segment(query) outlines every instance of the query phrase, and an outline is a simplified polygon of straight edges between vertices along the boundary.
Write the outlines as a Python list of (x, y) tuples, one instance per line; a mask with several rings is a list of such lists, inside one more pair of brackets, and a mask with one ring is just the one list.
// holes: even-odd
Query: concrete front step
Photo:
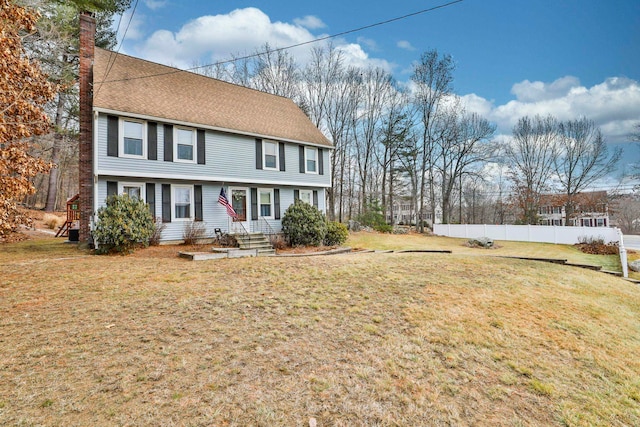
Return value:
[(249, 234), (238, 234), (234, 236), (239, 245), (240, 249), (246, 250), (247, 249), (257, 249), (260, 253), (269, 254), (275, 254), (273, 247), (267, 237), (266, 237), (261, 233), (251, 233)]

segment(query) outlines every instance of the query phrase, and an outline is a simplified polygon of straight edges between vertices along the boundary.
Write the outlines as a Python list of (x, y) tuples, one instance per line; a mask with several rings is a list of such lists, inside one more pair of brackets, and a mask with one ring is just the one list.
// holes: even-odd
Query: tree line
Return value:
[[(434, 49), (424, 52), (413, 65), (411, 77), (407, 84), (398, 83), (390, 73), (379, 67), (362, 68), (348, 65), (342, 51), (330, 44), (313, 48), (307, 65), (300, 67), (288, 51), (272, 49), (267, 43), (255, 56), (230, 63), (199, 67), (200, 72), (206, 75), (290, 98), (297, 102), (312, 120), (336, 144), (332, 159), (333, 182), (328, 195), (329, 215), (340, 221), (362, 214), (374, 206), (381, 206), (382, 212), (389, 213), (397, 197), (409, 201), (416, 218), (435, 218), (437, 213), (443, 223), (476, 221), (476, 214), (469, 204), (476, 204), (476, 189), (481, 186), (499, 194), (494, 200), (494, 216), (490, 222), (504, 222), (505, 214), (499, 210), (508, 205), (517, 210), (516, 221), (536, 225), (540, 196), (548, 192), (562, 192), (566, 197), (565, 207), (568, 217), (572, 217), (575, 196), (614, 170), (621, 154), (620, 149), (610, 153), (601, 130), (585, 116), (562, 122), (551, 116), (522, 117), (513, 128), (509, 141), (495, 141), (496, 127), (485, 118), (466, 110), (460, 98), (453, 92), (453, 76), (455, 65), (451, 56)], [(489, 171), (503, 170), (504, 180), (498, 175)], [(417, 221), (418, 228), (424, 226), (423, 221)], [(389, 215), (392, 225), (395, 216)]]

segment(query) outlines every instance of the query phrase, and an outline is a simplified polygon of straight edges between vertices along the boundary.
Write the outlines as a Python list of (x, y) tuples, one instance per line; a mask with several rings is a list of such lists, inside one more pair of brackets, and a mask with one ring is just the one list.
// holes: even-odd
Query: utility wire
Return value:
[[(270, 50), (270, 52), (278, 52), (330, 39), (361, 31), (364, 30), (402, 20), (415, 16), (451, 6), (457, 3), (463, 2), (465, 0), (453, 0), (453, 1), (404, 15), (353, 29), (295, 44)], [(142, 79), (177, 73), (185, 71), (193, 71), (202, 68), (226, 64), (259, 56), (267, 52), (258, 52), (253, 54), (231, 59), (184, 69), (174, 69), (170, 71), (142, 76), (128, 78), (109, 80), (104, 79), (100, 84), (105, 83)]]
[[(138, 0), (136, 0), (123, 35), (121, 41), (118, 45), (113, 61), (111, 61), (112, 54), (113, 52), (110, 53), (105, 74), (96, 91), (94, 95), (95, 97), (98, 94), (102, 85), (106, 80), (110, 72), (114, 65), (123, 43), (137, 8)], [(119, 30), (122, 19), (122, 14), (119, 20), (117, 29), (116, 30), (116, 35)]]

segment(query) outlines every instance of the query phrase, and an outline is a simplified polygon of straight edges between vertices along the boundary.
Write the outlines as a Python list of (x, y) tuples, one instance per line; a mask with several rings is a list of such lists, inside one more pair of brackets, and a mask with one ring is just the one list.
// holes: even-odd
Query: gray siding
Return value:
[(199, 165), (194, 163), (164, 162), (164, 129), (162, 122), (158, 122), (157, 143), (158, 160), (136, 159), (107, 156), (107, 116), (100, 113), (97, 125), (97, 168), (99, 176), (107, 173), (124, 176), (134, 176), (141, 174), (150, 178), (179, 179), (183, 177), (193, 180), (246, 183), (249, 187), (253, 181), (258, 184), (268, 182), (272, 185), (285, 186), (289, 185), (313, 187), (330, 185), (329, 149), (323, 149), (324, 175), (312, 174), (304, 174), (299, 172), (298, 144), (285, 143), (285, 171), (277, 171), (256, 169), (255, 158), (255, 139), (250, 137), (207, 130), (205, 134), (206, 153), (206, 165)]
[[(222, 183), (210, 183), (198, 181), (190, 183), (203, 185), (203, 223), (205, 224), (207, 237), (215, 237), (215, 228), (219, 228), (224, 232), (229, 232), (231, 223), (224, 207), (217, 202)], [(185, 185), (185, 181), (175, 180), (167, 180), (122, 178), (105, 176), (100, 178), (98, 182), (98, 193), (97, 208), (104, 206), (107, 192), (107, 181), (139, 183), (155, 183), (156, 208), (155, 217), (162, 217), (162, 184), (176, 184)], [(184, 226), (189, 221), (174, 221), (166, 224), (161, 236), (161, 241), (178, 241), (183, 239)], [(285, 211), (294, 201), (294, 189), (301, 187), (256, 186), (260, 188), (280, 188), (280, 198), (281, 214), (284, 215)], [(321, 211), (325, 212), (325, 190), (321, 188), (312, 188), (318, 191), (318, 207)], [(268, 219), (269, 225), (277, 232), (281, 232), (281, 220)], [(250, 231), (258, 231), (260, 227), (259, 221), (250, 221)]]

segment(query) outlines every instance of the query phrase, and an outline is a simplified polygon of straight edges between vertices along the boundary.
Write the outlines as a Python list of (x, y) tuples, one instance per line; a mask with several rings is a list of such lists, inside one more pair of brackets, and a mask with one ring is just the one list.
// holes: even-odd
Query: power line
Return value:
[[(112, 53), (110, 53), (109, 58), (107, 62), (107, 68), (104, 76), (102, 81), (98, 87), (96, 91), (94, 96), (97, 96), (98, 92), (99, 92), (102, 85), (106, 80), (116, 60), (125, 38), (137, 8), (138, 0), (136, 0), (130, 16), (126, 27), (121, 40), (115, 53), (115, 57), (113, 58), (113, 62), (111, 62)], [(116, 35), (119, 30), (123, 15), (121, 15), (119, 20), (117, 29), (116, 30)]]
[[(278, 52), (338, 37), (398, 21), (444, 8), (463, 2), (465, 0), (453, 0), (453, 1), (415, 12), (382, 21), (330, 35), (295, 44), (270, 50), (270, 52)], [(142, 76), (128, 78), (109, 80), (104, 80), (99, 84), (106, 83), (142, 79), (166, 75), (186, 71), (193, 71), (202, 68), (226, 64), (259, 56), (267, 52), (263, 51), (241, 57), (220, 61), (214, 63), (183, 69), (174, 69), (170, 71)]]

